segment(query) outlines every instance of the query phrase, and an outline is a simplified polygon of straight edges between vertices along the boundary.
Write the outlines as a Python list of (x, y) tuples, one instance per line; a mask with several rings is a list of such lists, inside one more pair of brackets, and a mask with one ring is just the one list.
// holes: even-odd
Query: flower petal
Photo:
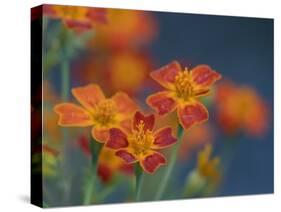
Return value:
[(160, 92), (153, 94), (148, 97), (146, 101), (148, 105), (155, 109), (158, 113), (159, 115), (163, 115), (168, 113), (174, 110), (175, 109), (177, 104), (173, 98), (169, 96), (169, 92), (167, 91), (162, 91), (164, 92)]
[(106, 144), (107, 147), (114, 149), (118, 149), (127, 147), (128, 145), (127, 135), (119, 129), (117, 128), (113, 128), (109, 130), (109, 139)]
[(175, 143), (176, 143), (177, 139), (173, 136), (172, 132), (172, 128), (168, 127), (167, 127), (157, 130), (157, 131), (154, 135), (155, 137), (153, 145), (153, 149), (160, 149), (165, 148)]
[(199, 65), (197, 66), (191, 70), (191, 74), (193, 82), (196, 84), (196, 88), (198, 85), (198, 89), (207, 89), (212, 85), (218, 80), (221, 78), (221, 75), (215, 71), (211, 69), (208, 65)]
[(192, 103), (191, 103), (178, 107), (178, 112), (177, 110), (179, 120), (184, 129), (188, 129), (189, 128), (193, 125), (196, 124), (201, 123), (207, 120), (209, 116), (208, 111), (204, 105), (197, 101)]
[(112, 98), (113, 101), (115, 102), (119, 113), (124, 113), (122, 114), (128, 115), (132, 114), (136, 111), (138, 107), (137, 105), (126, 93), (122, 92), (117, 92)]
[(173, 61), (167, 65), (162, 67), (159, 69), (151, 72), (150, 75), (152, 78), (164, 87), (168, 89), (171, 89), (175, 80), (176, 75), (181, 71), (181, 67), (179, 63), (177, 61)]
[(93, 121), (91, 116), (90, 113), (81, 107), (71, 103), (61, 103), (63, 104), (59, 104), (54, 107), (54, 111), (59, 115), (59, 119), (58, 124), (62, 126), (66, 126), (71, 127), (71, 126), (84, 127), (93, 125)]
[(99, 86), (94, 84), (92, 84), (82, 87), (73, 88), (72, 91), (72, 93), (75, 97), (80, 103), (82, 105), (87, 109), (90, 111), (92, 111), (95, 105), (100, 101), (104, 99), (105, 99), (105, 97), (102, 91)]
[(152, 131), (154, 127), (155, 120), (155, 116), (153, 114), (145, 116), (145, 115), (138, 111), (135, 114), (133, 124), (133, 128), (136, 129), (137, 129), (138, 124), (139, 124), (142, 120), (144, 124), (144, 130), (150, 130)]
[(155, 151), (153, 151), (152, 154), (149, 155), (143, 158), (140, 162), (141, 167), (147, 172), (147, 173), (152, 174), (162, 165), (166, 164), (166, 159), (162, 154)]
[(123, 150), (119, 150), (116, 152), (116, 156), (120, 157), (121, 158), (127, 163), (132, 163), (136, 162), (137, 159), (136, 159), (134, 155), (126, 150), (122, 149)]
[(91, 132), (94, 139), (99, 142), (103, 143), (108, 141), (109, 137), (109, 130), (107, 129), (102, 129), (94, 127), (93, 126), (92, 132)]

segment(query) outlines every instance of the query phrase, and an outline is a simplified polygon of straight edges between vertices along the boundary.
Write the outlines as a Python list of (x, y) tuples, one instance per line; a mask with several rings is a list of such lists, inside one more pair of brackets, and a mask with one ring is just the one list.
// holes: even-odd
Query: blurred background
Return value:
[[(222, 79), (212, 91), (211, 95), (201, 99), (209, 109), (210, 118), (208, 122), (193, 128), (186, 132), (183, 138), (176, 165), (169, 184), (162, 199), (171, 199), (213, 196), (239, 195), (269, 193), (273, 193), (273, 20), (267, 19), (203, 15), (125, 10), (45, 5), (43, 9), (43, 107), (43, 138), (35, 141), (39, 147), (43, 144), (43, 171), (43, 198), (46, 207), (75, 205), (83, 204), (83, 195), (90, 182), (91, 177), (90, 128), (63, 128), (57, 125), (58, 118), (52, 108), (57, 104), (63, 102), (78, 102), (71, 94), (71, 88), (97, 82), (108, 98), (118, 91), (126, 92), (147, 112), (154, 112), (144, 103), (147, 96), (162, 89), (159, 85), (149, 78), (149, 73), (174, 60), (178, 60), (182, 66), (190, 69), (200, 64), (207, 64), (222, 75)], [(117, 161), (112, 153), (105, 150), (99, 155), (98, 181), (97, 190), (90, 203), (109, 203), (134, 201), (134, 179), (133, 168), (125, 166), (122, 161)], [(215, 182), (210, 176), (201, 172), (198, 163), (200, 153), (204, 152), (207, 144), (212, 146), (212, 156), (220, 159), (219, 165), (212, 167), (221, 179)], [(155, 175), (145, 175), (141, 201), (153, 200), (166, 167), (161, 167)], [(176, 131), (177, 123), (176, 117), (172, 114), (166, 117), (158, 119), (157, 126), (170, 124)], [(35, 172), (40, 170), (40, 151), (34, 147), (32, 158)], [(33, 21), (41, 20), (37, 12), (32, 12)], [(40, 113), (40, 108), (33, 108), (33, 118)], [(169, 151), (164, 152), (169, 158)], [(204, 180), (205, 187), (200, 186)], [(35, 125), (32, 133), (36, 133)]]

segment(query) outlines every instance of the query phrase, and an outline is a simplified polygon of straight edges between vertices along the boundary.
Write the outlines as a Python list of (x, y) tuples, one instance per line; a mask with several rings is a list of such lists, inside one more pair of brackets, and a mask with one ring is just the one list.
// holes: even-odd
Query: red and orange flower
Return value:
[(74, 6), (51, 5), (46, 5), (42, 8), (44, 8), (44, 14), (45, 14), (50, 17), (57, 19), (61, 19), (66, 26), (68, 27), (79, 31), (88, 30), (92, 28), (94, 24), (98, 24), (99, 23), (103, 24), (107, 22), (106, 11), (106, 9), (100, 8), (93, 8)]
[(92, 129), (92, 134), (93, 138), (100, 142), (106, 142), (109, 137), (109, 128), (117, 128), (128, 129), (131, 123), (131, 119), (137, 109), (136, 103), (126, 94), (122, 92), (118, 92), (110, 98), (105, 98), (104, 94), (98, 85), (94, 84), (91, 84), (83, 87), (79, 87), (72, 89), (72, 93), (74, 96), (82, 106), (77, 105), (72, 103), (63, 103), (59, 104), (54, 107), (55, 112), (59, 115), (59, 119), (58, 124), (65, 127), (83, 127), (94, 126)]
[(208, 111), (204, 105), (197, 100), (200, 97), (208, 95), (211, 87), (215, 82), (221, 78), (220, 74), (213, 70), (207, 65), (199, 65), (189, 71), (186, 67), (183, 71), (180, 65), (177, 61), (174, 61), (169, 64), (163, 67), (158, 70), (151, 72), (151, 77), (167, 90), (159, 92), (155, 94), (150, 95), (147, 99), (147, 104), (156, 110), (160, 115), (164, 115), (177, 109), (178, 118), (180, 123), (184, 129), (188, 129), (195, 124), (201, 123), (208, 120)]
[(264, 134), (268, 126), (268, 111), (267, 106), (265, 102), (258, 94), (255, 89), (248, 86), (238, 86), (230, 82), (224, 82), (219, 85), (217, 89), (216, 96), (216, 103), (217, 114), (218, 120), (221, 126), (226, 133), (231, 134), (236, 133), (240, 129), (251, 135), (258, 136)]
[(125, 161), (130, 164), (134, 163), (139, 162), (144, 171), (151, 174), (155, 172), (160, 166), (166, 164), (166, 159), (164, 155), (157, 151), (158, 150), (165, 148), (174, 144), (177, 140), (173, 135), (171, 127), (166, 127), (155, 130), (154, 129), (155, 116), (153, 114), (146, 116), (139, 112), (136, 112), (134, 118), (132, 126), (130, 130), (126, 131), (116, 128), (110, 129), (110, 136), (106, 146), (113, 149), (117, 150), (116, 155), (120, 157)]

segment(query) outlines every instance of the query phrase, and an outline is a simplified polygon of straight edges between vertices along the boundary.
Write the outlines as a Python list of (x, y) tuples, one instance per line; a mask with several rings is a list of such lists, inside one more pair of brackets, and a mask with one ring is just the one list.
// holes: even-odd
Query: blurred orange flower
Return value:
[(76, 76), (78, 77), (81, 82), (86, 83), (92, 82), (94, 80), (105, 88), (105, 92), (109, 93), (113, 93), (117, 91), (123, 91), (131, 95), (133, 95), (141, 89), (148, 80), (149, 72), (152, 66), (151, 60), (147, 54), (143, 53), (138, 53), (130, 51), (123, 51), (119, 52), (116, 52), (109, 54), (103, 56), (94, 54), (84, 59), (77, 63), (75, 68), (74, 68)]
[(237, 86), (230, 82), (224, 82), (219, 85), (217, 89), (216, 96), (216, 105), (218, 120), (221, 126), (226, 133), (232, 134), (237, 132), (237, 130), (242, 129), (249, 134), (257, 136), (264, 134), (267, 128), (268, 120), (268, 113), (267, 106), (263, 99), (259, 96), (255, 89), (248, 86)]
[(128, 164), (123, 160), (119, 157), (116, 157), (115, 152), (115, 151), (109, 148), (104, 146), (101, 151), (99, 155), (98, 164), (98, 170), (97, 168), (98, 175), (103, 182), (106, 183), (110, 181), (115, 173), (117, 172), (121, 172), (125, 174), (133, 174), (133, 168), (132, 164)]
[(160, 166), (166, 164), (166, 160), (165, 156), (158, 152), (157, 150), (165, 148), (174, 144), (178, 140), (173, 136), (172, 129), (168, 127), (161, 128), (155, 131), (154, 126), (155, 118), (153, 114), (146, 116), (139, 112), (136, 112), (134, 118), (132, 129), (126, 132), (117, 128), (110, 129), (110, 137), (106, 145), (108, 147), (117, 150), (116, 155), (120, 157), (125, 161), (130, 164), (134, 163), (139, 162), (144, 171), (151, 174), (155, 172)]
[(180, 65), (177, 61), (174, 61), (163, 67), (158, 70), (151, 72), (150, 76), (167, 90), (163, 91), (150, 95), (147, 99), (147, 104), (157, 111), (159, 115), (164, 115), (177, 109), (178, 118), (180, 123), (185, 130), (196, 124), (205, 122), (209, 116), (208, 111), (204, 105), (198, 100), (199, 97), (209, 95), (211, 86), (222, 77), (216, 72), (206, 65), (199, 65), (188, 71), (186, 67), (183, 71)]
[(185, 141), (185, 140), (188, 142), (182, 142), (179, 151), (179, 158), (182, 160), (186, 160), (190, 158), (193, 152), (197, 151), (200, 148), (207, 144), (213, 143), (214, 139), (214, 135), (211, 126), (207, 124), (202, 124), (204, 125), (199, 125), (195, 126), (188, 131), (188, 132), (189, 133), (185, 132), (182, 140)]
[(102, 24), (107, 22), (106, 11), (106, 9), (100, 8), (94, 8), (75, 6), (50, 5), (44, 5), (44, 14), (52, 18), (59, 19), (61, 19), (66, 26), (70, 28), (74, 29), (78, 31), (82, 31), (87, 30), (92, 28), (94, 24), (102, 23)]
[(155, 36), (157, 28), (155, 20), (151, 14), (142, 11), (130, 10), (112, 9), (108, 9), (107, 14), (108, 21), (106, 25), (99, 25), (95, 37), (90, 44), (96, 47), (102, 45), (103, 47), (107, 47), (115, 49), (125, 49), (129, 47), (136, 46), (140, 46), (150, 41)]
[(72, 89), (72, 93), (74, 96), (83, 107), (72, 103), (63, 103), (59, 104), (54, 107), (55, 112), (59, 115), (59, 119), (58, 123), (60, 126), (71, 127), (83, 127), (94, 126), (92, 129), (92, 134), (93, 138), (100, 142), (106, 142), (109, 137), (109, 129), (115, 127), (120, 127), (127, 130), (131, 123), (131, 119), (133, 115), (137, 109), (136, 103), (126, 94), (122, 92), (118, 92), (110, 98), (106, 99), (102, 91), (98, 85), (94, 84), (89, 85)]
[(148, 77), (148, 74), (150, 69), (150, 65), (148, 59), (144, 56), (143, 56), (128, 52), (124, 53), (116, 54), (111, 58), (109, 68), (109, 76), (113, 90), (119, 90), (124, 91), (128, 93), (134, 93), (143, 85), (145, 81)]

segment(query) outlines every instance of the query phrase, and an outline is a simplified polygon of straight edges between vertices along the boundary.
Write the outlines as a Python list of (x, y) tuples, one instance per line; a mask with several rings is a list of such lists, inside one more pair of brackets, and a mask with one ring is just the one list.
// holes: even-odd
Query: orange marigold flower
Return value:
[(215, 157), (211, 159), (212, 150), (212, 146), (209, 144), (207, 144), (203, 150), (199, 152), (197, 162), (197, 170), (200, 175), (209, 179), (211, 183), (215, 184), (219, 183), (221, 178), (221, 174), (219, 170), (220, 159), (219, 157)]
[(224, 82), (219, 85), (217, 89), (216, 96), (216, 105), (218, 120), (220, 124), (226, 133), (232, 134), (237, 132), (237, 130), (242, 129), (246, 132), (252, 135), (256, 136), (264, 134), (267, 128), (268, 120), (268, 113), (267, 106), (263, 99), (259, 96), (255, 89), (248, 86), (238, 86), (230, 82)]
[(144, 171), (151, 174), (155, 172), (160, 166), (166, 164), (166, 160), (165, 156), (158, 152), (157, 150), (165, 148), (175, 143), (177, 139), (172, 135), (172, 129), (168, 127), (161, 128), (155, 131), (154, 128), (155, 117), (153, 114), (146, 116), (139, 112), (136, 112), (134, 118), (133, 124), (131, 130), (127, 132), (121, 130), (117, 128), (110, 129), (110, 137), (106, 145), (111, 148), (117, 150), (116, 155), (120, 157), (129, 164), (139, 162)]
[(82, 106), (77, 105), (72, 103), (62, 103), (55, 106), (54, 111), (59, 115), (59, 119), (58, 123), (60, 126), (71, 127), (83, 127), (94, 126), (92, 129), (92, 134), (93, 138), (100, 142), (106, 142), (109, 137), (109, 129), (114, 127), (116, 128), (120, 127), (125, 130), (129, 128), (131, 121), (133, 115), (137, 109), (136, 103), (126, 94), (122, 92), (118, 92), (110, 98), (105, 98), (104, 94), (98, 85), (94, 84), (91, 84), (83, 87), (79, 87), (72, 89), (72, 93)]
[(180, 124), (182, 125), (184, 129), (188, 129), (195, 124), (201, 123), (208, 120), (208, 111), (204, 105), (197, 100), (199, 97), (208, 95), (210, 92), (210, 88), (215, 82), (221, 78), (221, 75), (216, 72), (206, 65), (199, 65), (189, 71), (186, 67), (183, 71), (180, 65), (177, 61), (174, 61), (169, 64), (163, 67), (158, 70), (151, 72), (150, 76), (155, 80), (167, 90), (163, 91), (150, 95), (147, 99), (147, 104), (156, 110), (160, 115), (164, 115), (177, 109), (177, 112)]
[(73, 6), (51, 5), (46, 5), (42, 8), (44, 8), (44, 14), (45, 14), (50, 17), (58, 19), (61, 19), (66, 26), (73, 29), (81, 31), (82, 30), (87, 30), (92, 28), (94, 24), (101, 23), (106, 23), (107, 20), (106, 15), (106, 9), (102, 8), (95, 8), (85, 7)]

